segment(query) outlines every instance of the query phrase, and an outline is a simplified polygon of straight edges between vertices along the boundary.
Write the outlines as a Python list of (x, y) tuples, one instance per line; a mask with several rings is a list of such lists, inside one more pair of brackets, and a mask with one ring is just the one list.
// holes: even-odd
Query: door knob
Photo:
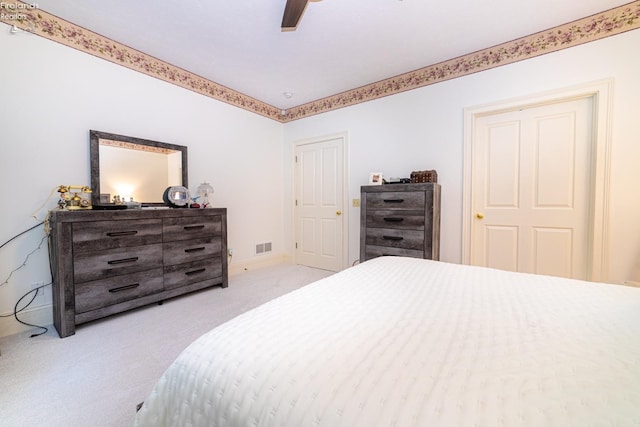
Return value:
[(336, 215), (340, 216), (342, 213), (342, 211), (338, 210), (340, 211), (336, 211)]
[(484, 217), (485, 216), (481, 213), (476, 213), (476, 217), (479, 219), (483, 219)]

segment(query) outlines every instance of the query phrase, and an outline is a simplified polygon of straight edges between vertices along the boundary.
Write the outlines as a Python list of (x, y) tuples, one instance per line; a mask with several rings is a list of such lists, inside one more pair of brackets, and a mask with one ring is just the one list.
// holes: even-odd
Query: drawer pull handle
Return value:
[(404, 199), (383, 199), (384, 203), (403, 203), (404, 201)]
[(189, 276), (192, 275), (204, 272), (205, 270), (206, 272), (206, 268), (201, 268), (199, 269), (187, 272), (185, 272), (185, 275)]
[(205, 250), (205, 247), (197, 247), (195, 248), (191, 248), (183, 250), (187, 253), (189, 253), (201, 251)]
[(403, 237), (399, 236), (386, 236), (387, 235), (383, 236), (384, 241), (385, 240), (392, 241), (400, 241), (404, 239)]
[(127, 285), (115, 288), (114, 288), (107, 290), (111, 293), (115, 293), (132, 289), (136, 288), (141, 284), (137, 283), (135, 283), (133, 284)]
[(137, 234), (139, 232), (136, 230), (132, 230), (130, 231), (108, 232), (105, 234), (110, 237), (117, 237), (133, 235)]
[(385, 216), (384, 221), (389, 222), (401, 222), (405, 219), (404, 218), (398, 217), (386, 217)]
[(135, 262), (140, 258), (136, 257), (130, 257), (132, 258), (127, 258), (115, 260), (108, 261), (108, 264), (111, 265), (121, 264), (124, 263)]
[(202, 223), (201, 225), (194, 225), (184, 226), (183, 228), (188, 231), (195, 230), (203, 229), (205, 227)]

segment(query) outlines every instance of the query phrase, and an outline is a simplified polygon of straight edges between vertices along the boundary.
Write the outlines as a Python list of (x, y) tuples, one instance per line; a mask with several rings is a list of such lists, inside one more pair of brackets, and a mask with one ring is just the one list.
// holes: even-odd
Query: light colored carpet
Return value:
[(295, 265), (284, 264), (240, 273), (230, 277), (228, 289), (217, 287), (167, 301), (162, 305), (153, 305), (79, 326), (74, 336), (60, 339), (52, 326), (47, 334), (33, 338), (28, 338), (35, 330), (0, 339), (0, 425), (7, 427), (18, 426), (106, 426), (122, 427), (131, 425), (135, 416), (136, 405), (145, 399), (160, 376), (186, 346), (201, 335), (228, 320), (263, 303), (321, 278), (329, 276), (331, 272)]

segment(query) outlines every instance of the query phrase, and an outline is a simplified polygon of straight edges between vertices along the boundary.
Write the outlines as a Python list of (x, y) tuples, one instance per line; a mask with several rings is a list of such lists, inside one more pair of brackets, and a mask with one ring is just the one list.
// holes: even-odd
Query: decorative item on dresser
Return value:
[(215, 285), (228, 286), (227, 257), (226, 207), (209, 209), (169, 209), (82, 211), (52, 211), (49, 220), (51, 230), (49, 235), (50, 259), (53, 281), (54, 324), (61, 338), (74, 334), (76, 325)]
[(361, 187), (361, 217), (360, 262), (383, 255), (392, 255), (439, 260), (440, 208), (440, 185), (433, 183), (417, 184), (370, 185)]
[(410, 176), (410, 183), (437, 183), (438, 176), (437, 175), (437, 171), (433, 170), (426, 170), (422, 171), (413, 171)]

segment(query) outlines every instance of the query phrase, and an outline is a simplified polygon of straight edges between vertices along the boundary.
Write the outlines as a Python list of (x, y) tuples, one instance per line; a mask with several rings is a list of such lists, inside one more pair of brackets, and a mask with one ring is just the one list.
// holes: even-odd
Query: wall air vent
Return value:
[(265, 242), (267, 243), (262, 243), (256, 244), (256, 252), (255, 250), (256, 255), (267, 253), (272, 251), (272, 242)]

